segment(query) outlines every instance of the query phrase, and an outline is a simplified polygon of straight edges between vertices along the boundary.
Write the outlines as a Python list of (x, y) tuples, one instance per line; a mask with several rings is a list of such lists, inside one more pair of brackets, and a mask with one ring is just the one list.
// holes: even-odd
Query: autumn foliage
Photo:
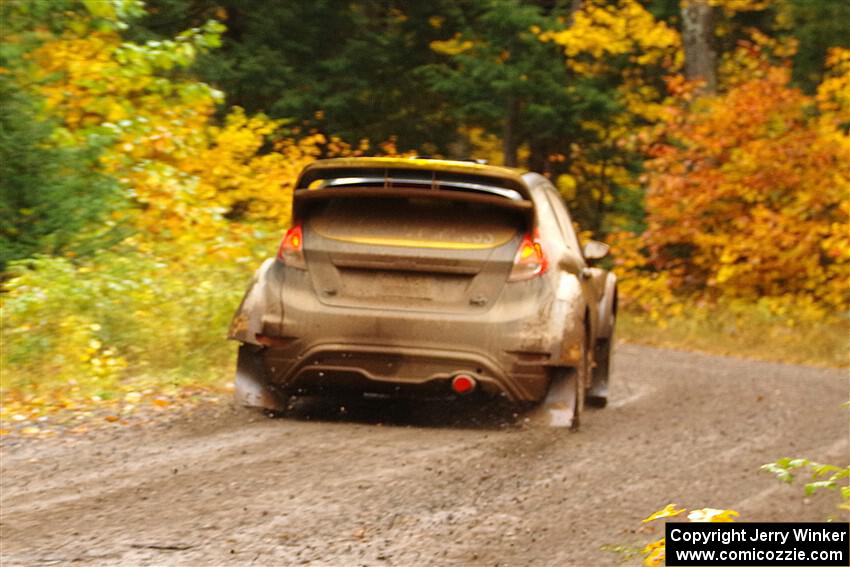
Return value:
[(850, 209), (850, 151), (848, 147), (848, 50), (835, 49), (830, 56), (831, 70), (815, 96), (808, 96), (790, 85), (789, 66), (770, 63), (756, 44), (742, 44), (738, 59), (748, 61), (747, 72), (722, 95), (694, 99), (685, 86), (668, 107), (645, 165), (647, 230), (641, 235), (616, 234), (611, 238), (620, 251), (618, 262), (626, 271), (623, 284), (628, 300), (647, 313), (677, 313), (684, 298), (713, 302), (720, 299), (771, 300), (778, 310), (801, 303), (818, 313), (847, 310), (850, 267), (850, 233), (847, 226)]
[(838, 307), (846, 300), (846, 276), (850, 254), (850, 240), (846, 228), (850, 186), (850, 153), (838, 138), (844, 135), (825, 127), (820, 119), (806, 115), (815, 109), (814, 101), (789, 85), (789, 69), (770, 66), (761, 76), (733, 87), (724, 97), (671, 108), (664, 132), (665, 142), (655, 146), (647, 166), (649, 185), (647, 197), (648, 229), (643, 238), (650, 249), (652, 265), (669, 274), (673, 287), (710, 288), (720, 294), (755, 297), (789, 294), (807, 294)]
[(217, 46), (222, 26), (215, 22), (182, 33), (172, 41), (135, 43), (123, 39), (117, 22), (95, 25), (91, 18), (80, 18), (59, 34), (39, 30), (40, 46), (28, 52), (18, 68), (6, 70), (22, 87), (43, 100), (41, 119), (53, 125), (50, 142), (62, 147), (85, 147), (97, 141), (97, 173), (114, 181), (114, 206), (102, 212), (98, 224), (116, 230), (112, 246), (91, 252), (72, 245), (54, 256), (39, 255), (8, 266), (3, 321), (3, 414), (35, 417), (63, 408), (84, 408), (152, 388), (163, 395), (186, 383), (220, 382), (216, 369), (228, 365), (232, 354), (222, 336), (252, 266), (269, 253), (289, 223), (293, 181), (302, 168), (320, 155), (354, 155), (366, 149), (365, 141), (355, 148), (335, 138), (308, 131), (296, 138), (280, 136), (281, 122), (259, 114), (249, 116), (236, 106), (220, 118), (215, 116), (223, 97), (218, 91), (182, 72), (201, 53)]
[(104, 171), (120, 181), (132, 205), (116, 213), (111, 222), (130, 222), (137, 230), (130, 242), (146, 251), (169, 243), (182, 259), (217, 261), (233, 260), (247, 254), (252, 229), (244, 221), (271, 221), (278, 230), (288, 223), (292, 185), (299, 170), (322, 153), (344, 155), (350, 149), (343, 143), (316, 133), (295, 139), (276, 136), (282, 123), (260, 114), (249, 116), (236, 106), (220, 121), (213, 118), (223, 94), (192, 78), (172, 78), (171, 70), (191, 65), (197, 55), (217, 46), (223, 26), (212, 21), (203, 28), (187, 30), (172, 41), (136, 44), (123, 41), (118, 31), (68, 31), (29, 54), (49, 112), (61, 120), (61, 133), (80, 144), (95, 132), (107, 136), (110, 141), (100, 159)]

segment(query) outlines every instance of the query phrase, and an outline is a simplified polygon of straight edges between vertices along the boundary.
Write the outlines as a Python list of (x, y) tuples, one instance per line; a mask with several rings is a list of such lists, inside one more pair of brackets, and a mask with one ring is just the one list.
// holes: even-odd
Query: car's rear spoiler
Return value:
[(471, 202), (480, 202), (511, 209), (530, 215), (533, 209), (528, 190), (520, 174), (513, 170), (471, 163), (424, 159), (386, 158), (344, 158), (314, 162), (303, 171), (296, 184), (294, 196), (294, 212), (297, 217), (303, 207), (312, 202), (329, 198), (366, 197), (394, 197), (405, 196)]

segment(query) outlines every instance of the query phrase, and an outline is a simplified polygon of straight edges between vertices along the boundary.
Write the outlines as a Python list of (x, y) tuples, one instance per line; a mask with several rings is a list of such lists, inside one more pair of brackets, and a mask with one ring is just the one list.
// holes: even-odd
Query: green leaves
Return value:
[(789, 484), (793, 482), (797, 473), (809, 473), (811, 481), (805, 484), (804, 493), (809, 497), (822, 489), (833, 490), (840, 488), (840, 497), (843, 503), (838, 506), (846, 509), (850, 504), (850, 486), (847, 482), (841, 483), (841, 479), (850, 479), (850, 467), (844, 467), (828, 464), (817, 463), (805, 458), (783, 458), (774, 462), (763, 465), (761, 470), (774, 474), (778, 480)]
[(226, 28), (218, 21), (210, 20), (201, 27), (185, 30), (172, 40), (150, 40), (144, 43), (124, 42), (115, 52), (114, 57), (123, 67), (125, 72), (133, 72), (143, 75), (147, 75), (156, 70), (163, 70), (167, 71), (177, 67), (185, 68), (193, 64), (199, 54), (204, 53), (221, 45), (221, 35)]
[(111, 239), (119, 228), (115, 224), (100, 223), (108, 212), (121, 201), (121, 196), (116, 183), (101, 172), (97, 162), (98, 152), (94, 145), (68, 146), (62, 143), (55, 124), (40, 116), (39, 106), (35, 99), (20, 89), (8, 76), (0, 75), (0, 97), (4, 102), (0, 107), (0, 272), (10, 261), (29, 257), (37, 253), (79, 255)]

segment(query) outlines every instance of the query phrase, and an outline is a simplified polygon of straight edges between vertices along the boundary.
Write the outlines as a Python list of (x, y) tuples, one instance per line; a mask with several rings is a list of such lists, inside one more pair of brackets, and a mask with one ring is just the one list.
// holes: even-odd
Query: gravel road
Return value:
[(480, 410), (422, 404), (363, 403), (342, 411), (327, 404), (304, 404), (292, 417), (272, 419), (222, 403), (145, 428), (117, 427), (85, 436), (7, 443), (1, 448), (0, 523), (3, 565), (322, 565), (341, 566), (513, 565), (564, 566), (621, 565), (624, 551), (656, 538), (658, 531), (640, 530), (640, 520), (671, 501), (688, 508), (712, 507), (736, 509), (744, 521), (819, 520), (838, 515), (834, 493), (804, 499), (801, 486), (785, 486), (758, 470), (761, 464), (785, 456), (802, 456), (843, 465), (850, 459), (847, 409), (840, 407), (850, 392), (847, 372), (758, 362), (621, 344), (616, 354), (611, 403), (605, 410), (588, 410), (579, 433), (528, 425), (501, 407)]

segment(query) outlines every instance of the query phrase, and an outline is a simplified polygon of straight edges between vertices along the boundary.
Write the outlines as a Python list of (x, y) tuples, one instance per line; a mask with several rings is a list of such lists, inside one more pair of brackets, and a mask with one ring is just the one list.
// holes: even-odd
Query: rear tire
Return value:
[(574, 368), (568, 367), (558, 367), (551, 370), (551, 378), (546, 396), (534, 413), (536, 414), (534, 421), (540, 422), (550, 427), (567, 428), (576, 432), (579, 428), (584, 407), (586, 388), (590, 364), (589, 353), (585, 342), (582, 346), (578, 365)]
[(602, 408), (607, 405), (608, 397), (608, 387), (610, 371), (611, 351), (611, 339), (606, 338), (598, 340), (595, 349), (595, 365), (592, 372), (592, 379), (587, 396), (587, 403), (592, 406)]
[(586, 398), (587, 388), (590, 378), (591, 364), (591, 355), (587, 339), (586, 339), (582, 347), (580, 363), (576, 368), (572, 369), (568, 372), (568, 379), (571, 379), (576, 392), (576, 403), (574, 407), (574, 417), (573, 422), (570, 428), (574, 431), (578, 430), (580, 426), (581, 418), (583, 414)]

